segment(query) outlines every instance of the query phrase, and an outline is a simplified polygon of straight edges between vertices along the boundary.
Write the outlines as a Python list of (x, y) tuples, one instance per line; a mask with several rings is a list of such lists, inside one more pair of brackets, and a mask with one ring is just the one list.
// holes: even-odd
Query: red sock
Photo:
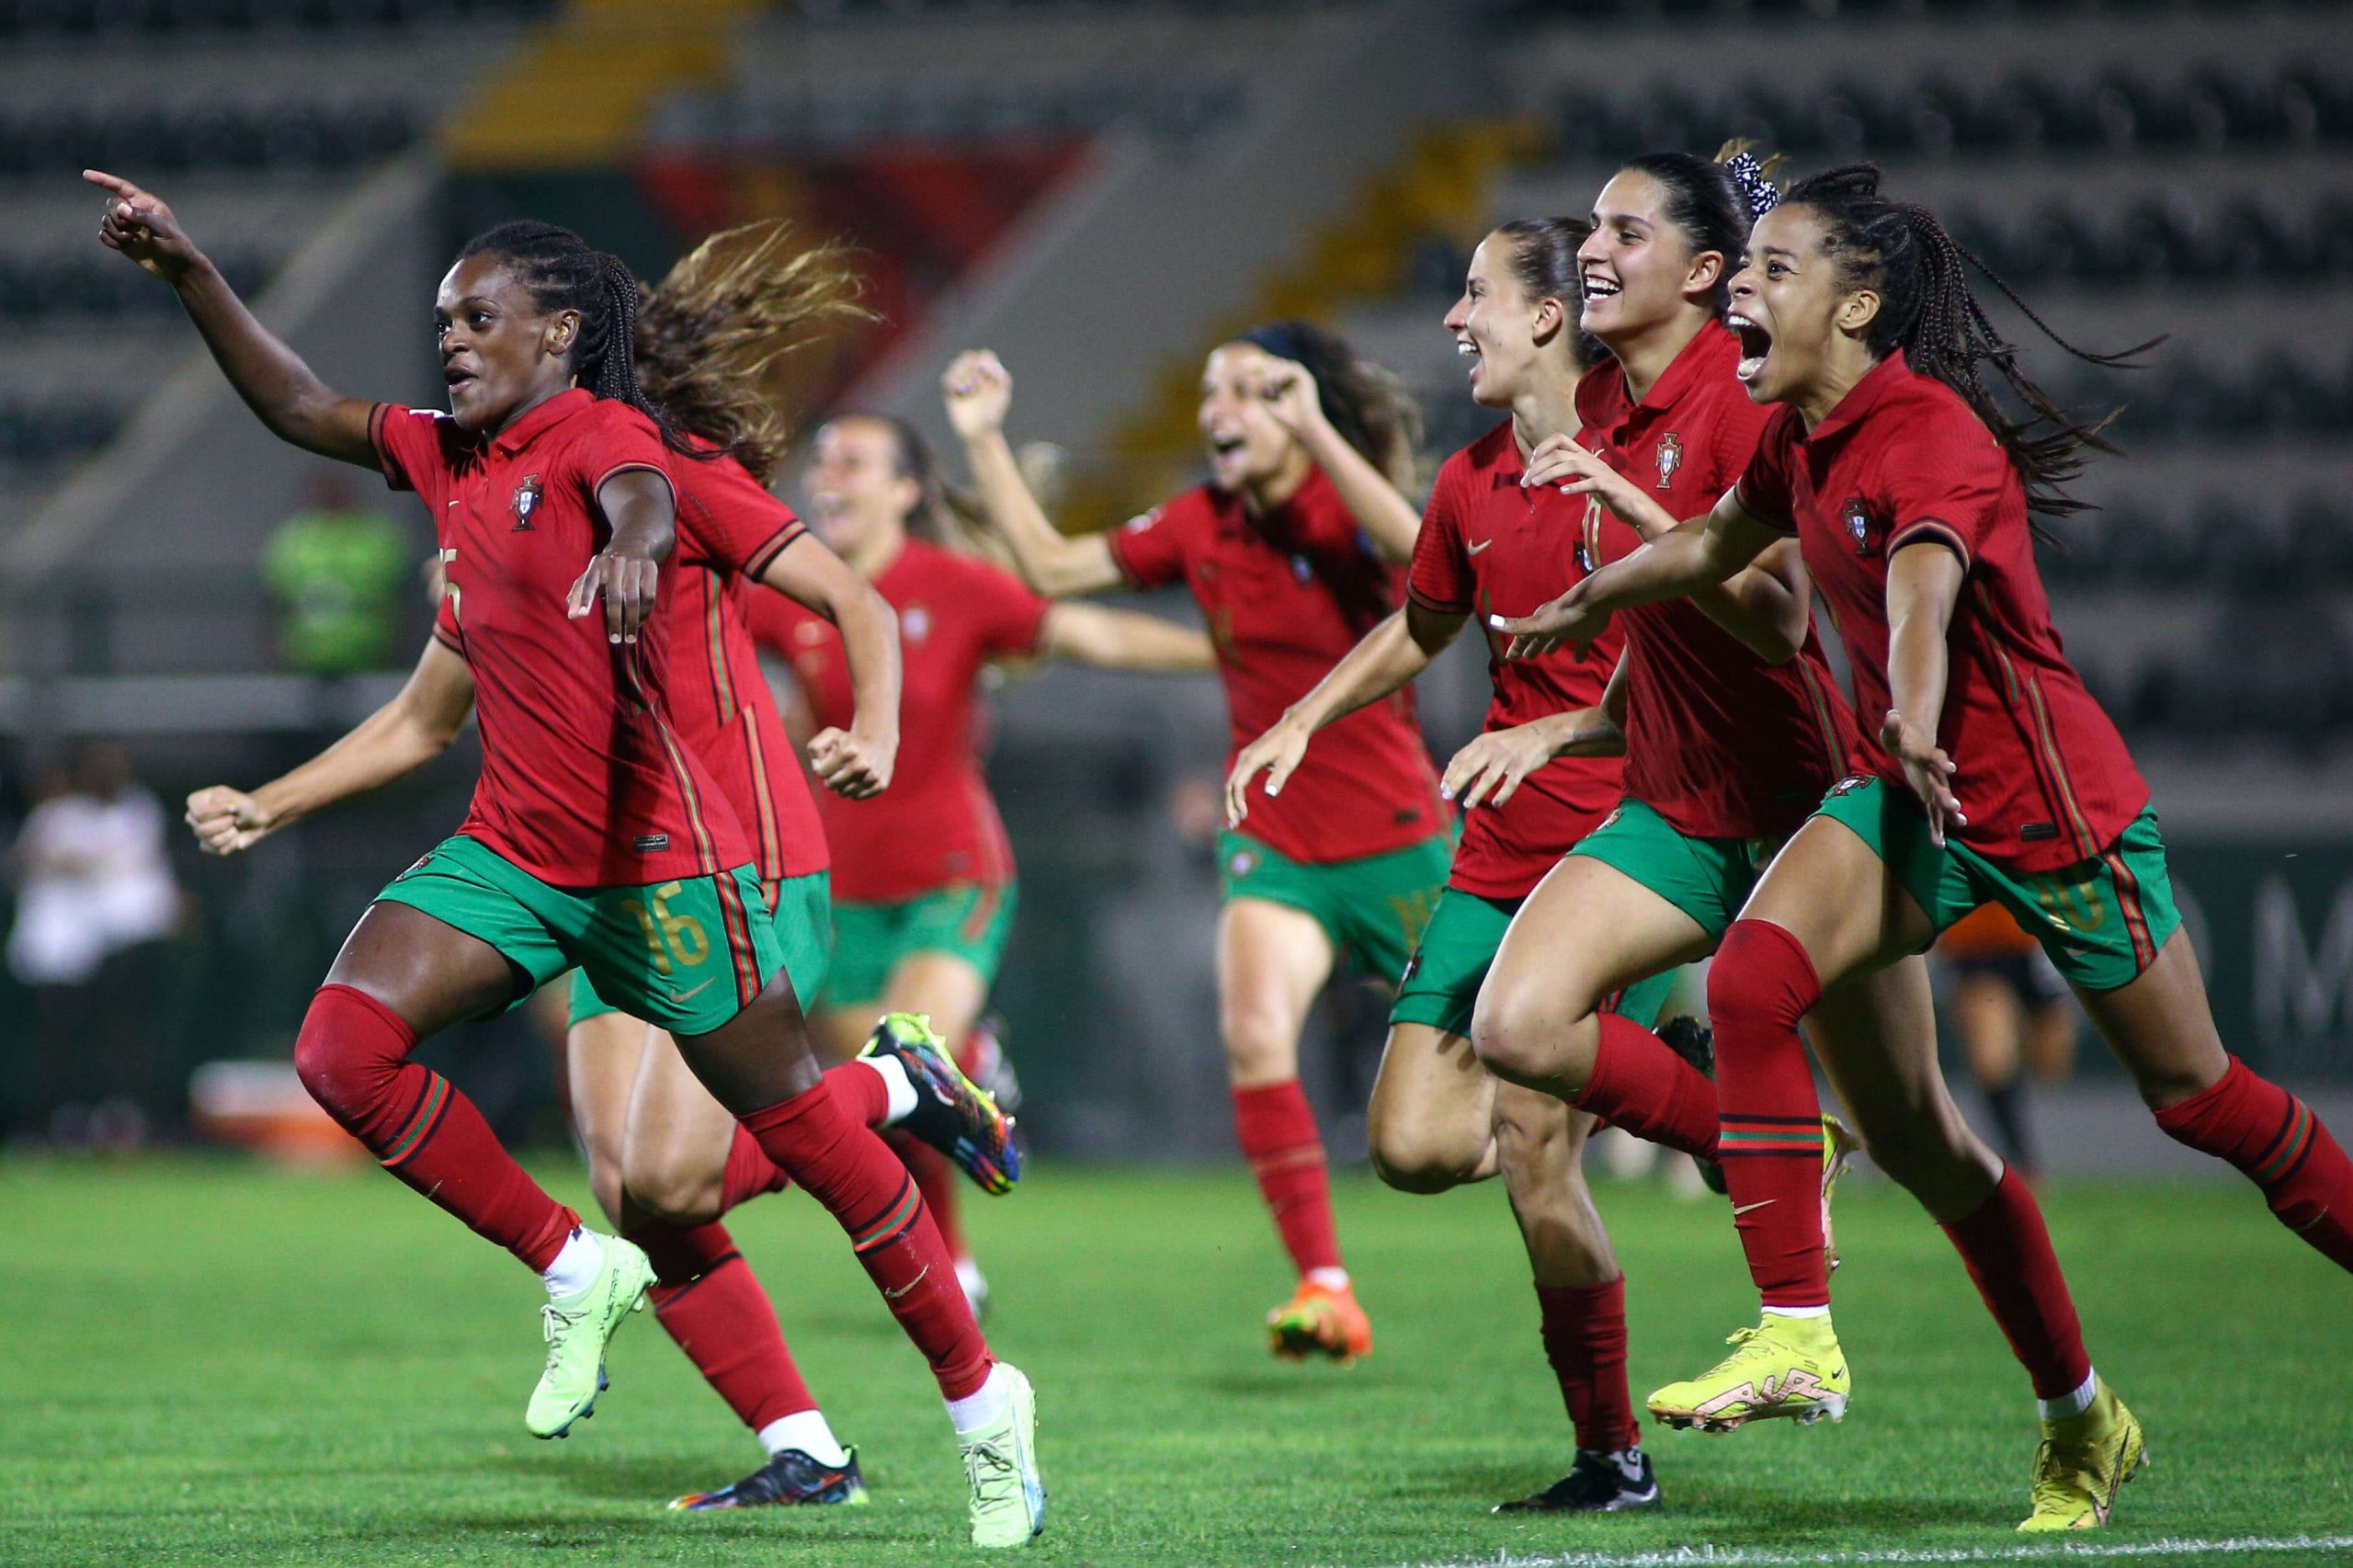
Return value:
[(1719, 1138), (1719, 1111), (1716, 1086), (1648, 1029), (1618, 1013), (1597, 1013), (1598, 1036), (1595, 1060), (1586, 1087), (1576, 1102), (1578, 1107), (1611, 1124), (1669, 1148), (1706, 1159), (1716, 1158)]
[(1991, 1195), (1972, 1212), (1942, 1227), (1958, 1250), (1984, 1302), (2031, 1380), (2037, 1398), (2056, 1399), (2077, 1391), (2090, 1375), (2091, 1366), (2072, 1301), (2039, 1208), (2025, 1182), (2015, 1170), (2006, 1170)]
[(846, 1113), (863, 1125), (879, 1129), (889, 1115), (888, 1090), (880, 1071), (863, 1062), (853, 1060), (826, 1070), (824, 1076)]
[(904, 1133), (892, 1133), (885, 1139), (912, 1174), (942, 1239), (953, 1257), (961, 1261), (971, 1254), (961, 1226), (961, 1174), (940, 1153)]
[(1232, 1092), (1238, 1139), (1289, 1254), (1302, 1278), (1314, 1269), (1343, 1267), (1331, 1207), (1325, 1154), (1302, 1085), (1295, 1079), (1252, 1088), (1236, 1088)]
[(877, 1135), (847, 1114), (822, 1082), (789, 1100), (749, 1113), (741, 1119), (773, 1161), (830, 1211), (849, 1235), (855, 1252), (903, 1328), (930, 1363), (944, 1397), (956, 1400), (979, 1391), (993, 1364), (945, 1247), (911, 1176)]
[(624, 1233), (646, 1251), (658, 1280), (649, 1292), (656, 1318), (709, 1383), (754, 1432), (784, 1416), (815, 1408), (817, 1403), (790, 1357), (772, 1307), (748, 1264), (740, 1256), (724, 1227), (715, 1222), (688, 1229), (651, 1221)]
[(2234, 1055), (2222, 1077), (2197, 1096), (2154, 1113), (2159, 1127), (2177, 1142), (2227, 1161), (2255, 1182), (2281, 1222), (2341, 1267), (2353, 1271), (2353, 1165), (2327, 1129), (2302, 1100), (2251, 1071)]
[(1797, 1024), (1822, 994), (1818, 978), (1803, 949), (1790, 933), (1768, 922), (1742, 919), (1733, 923), (1717, 952), (1708, 978), (1708, 1001), (1715, 1033), (1722, 1123), (1719, 1152), (1742, 1245), (1766, 1308), (1826, 1306), (1829, 1297), (1820, 1200), (1823, 1141), (1818, 1099)]
[(722, 1215), (755, 1197), (785, 1189), (790, 1180), (767, 1154), (756, 1139), (739, 1122), (734, 1128), (723, 1170), (721, 1211)]
[(544, 1272), (579, 1222), (577, 1215), (548, 1196), (506, 1152), (469, 1098), (441, 1076), (406, 1060), (417, 1040), (404, 1019), (376, 1000), (347, 985), (325, 984), (316, 992), (298, 1035), (294, 1055), (298, 1074), (313, 1098), (347, 1131), (367, 1146), (384, 1168), (489, 1240), (506, 1248), (536, 1272)]
[(1599, 1286), (1536, 1287), (1544, 1351), (1558, 1381), (1579, 1449), (1606, 1454), (1639, 1445), (1639, 1426), (1633, 1413), (1626, 1370), (1628, 1335), (1624, 1312), (1623, 1278)]

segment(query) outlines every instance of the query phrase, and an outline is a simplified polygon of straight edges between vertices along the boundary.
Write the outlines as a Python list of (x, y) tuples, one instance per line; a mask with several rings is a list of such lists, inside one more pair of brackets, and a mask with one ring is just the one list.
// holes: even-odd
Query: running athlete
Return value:
[(688, 443), (648, 411), (632, 360), (638, 289), (624, 266), (549, 224), (508, 224), (469, 244), (440, 285), (433, 319), (452, 412), (445, 416), (338, 395), (252, 316), (162, 202), (124, 179), (88, 171), (108, 193), (100, 240), (174, 288), (229, 380), (275, 434), (317, 454), (371, 467), (427, 499), (447, 569), (444, 621), (475, 682), (484, 767), (465, 826), (390, 884), (347, 938), (297, 1035), (296, 1066), (314, 1096), (396, 1176), (542, 1275), (548, 1358), (525, 1418), (535, 1437), (561, 1437), (591, 1410), (604, 1381), (605, 1346), (655, 1278), (640, 1247), (585, 1229), (512, 1161), (463, 1094), (408, 1058), (417, 1041), (449, 1023), (501, 1010), (575, 964), (635, 1013), (671, 1030), (698, 1074), (779, 1165), (835, 1215), (893, 1313), (932, 1364), (965, 1454), (974, 1544), (1024, 1544), (1042, 1524), (1043, 1492), (1034, 1460), (1034, 1399), (1019, 1371), (994, 1361), (949, 1272), (949, 1260), (905, 1170), (835, 1097), (818, 1070), (744, 835), (702, 765), (678, 744), (665, 716), (666, 639), (648, 621), (677, 528), (669, 468)]
[[(1847, 643), (1859, 711), (1881, 720), (1863, 772), (1840, 782), (1776, 859), (1725, 937), (1710, 980), (1725, 1098), (1791, 1119), (1813, 1112), (1814, 1095), (1795, 1026), (1825, 992), (1911, 953), (1982, 902), (2000, 902), (2032, 926), (2169, 1136), (2231, 1162), (2256, 1181), (2279, 1219), (2338, 1265), (2353, 1269), (2353, 1165), (2308, 1108), (2229, 1055), (2221, 1045), (2171, 893), (2146, 783), (2061, 651), (2031, 553), (2031, 517), (2079, 509), (2063, 489), (2100, 435), (2062, 414), (2019, 366), (1969, 290), (1962, 252), (1927, 209), (1883, 199), (1876, 167), (1854, 165), (1802, 182), (1756, 227), (1731, 294), (1740, 378), (1756, 402), (1780, 403), (1745, 476), (1709, 513), (1505, 629), (1519, 654), (1604, 631), (1612, 612), (1718, 583), (1793, 532)], [(2144, 1457), (2140, 1426), (2093, 1371), (2039, 1215), (2016, 1173), (2006, 1173), (1978, 1213), (1947, 1228), (2034, 1382), (2045, 1419), (2026, 1529), (2095, 1528)], [(1811, 1206), (1793, 1203), (1792, 1161), (1766, 1157), (1728, 1165), (1735, 1206), (1762, 1206), (1742, 1239), (1768, 1311), (1722, 1366), (1653, 1395), (1653, 1409), (1672, 1419), (1713, 1410), (1752, 1418), (1846, 1384)], [(1869, 1147), (1897, 1156), (1915, 1128), (1903, 1105), (1865, 1096), (1848, 1098)], [(1649, 507), (1640, 491), (1592, 459), (1563, 454), (1567, 484), (1629, 513)], [(1968, 1233), (2007, 1213), (2002, 1244), (1976, 1246)], [(2029, 419), (2010, 416), (1984, 375), (1989, 367)]]
[[(944, 501), (930, 452), (911, 426), (880, 416), (850, 414), (820, 428), (807, 483), (810, 516), (820, 534), (895, 613), (907, 674), (898, 715), (904, 745), (893, 789), (879, 797), (827, 796), (818, 809), (835, 857), (836, 959), (810, 1014), (819, 1038), (837, 1055), (853, 1055), (881, 1015), (924, 1015), (976, 1074), (983, 1070), (970, 1051), (1012, 926), (1016, 885), (1011, 850), (979, 758), (981, 680), (995, 662), (1040, 656), (1133, 670), (1210, 671), (1215, 657), (1200, 632), (1154, 617), (1041, 599), (1005, 569), (945, 546)], [(859, 710), (856, 661), (842, 631), (812, 608), (764, 595), (748, 604), (753, 636), (790, 665), (813, 723), (837, 728)], [(957, 1190), (946, 1162), (931, 1146), (897, 1141), (955, 1257), (960, 1281), (979, 1312), (988, 1288), (957, 1223)]]
[[(1400, 986), (1370, 1116), (1375, 1165), (1392, 1187), (1426, 1194), (1501, 1174), (1529, 1252), (1541, 1313), (1541, 1335), (1577, 1437), (1578, 1462), (1567, 1479), (1506, 1509), (1607, 1511), (1655, 1505), (1660, 1489), (1639, 1441), (1625, 1375), (1623, 1280), (1580, 1170), (1593, 1118), (1527, 1089), (1500, 1088), (1468, 1047), (1478, 991), (1515, 912), (1563, 854), (1599, 823), (1621, 792), (1622, 707), (1609, 687), (1619, 639), (1538, 662), (1507, 662), (1490, 645), (1493, 694), (1482, 733), (1449, 763), (1443, 788), (1461, 801), (1466, 824), (1449, 876)], [(1440, 468), (1420, 530), (1404, 607), (1381, 622), (1235, 758), (1225, 787), (1229, 822), (1238, 828), (1254, 822), (1323, 756), (1309, 742), (1336, 721), (1407, 687), (1471, 619), (1535, 603), (1554, 581), (1634, 549), (1633, 534), (1599, 507), (1520, 485), (1522, 458), (1547, 433), (1570, 428), (1586, 352), (1573, 317), (1583, 221), (1554, 219), (1507, 222), (1475, 248), (1462, 295), (1444, 319), (1468, 365), (1473, 400), (1509, 415)], [(1647, 1030), (1637, 1030), (1658, 1072), (1692, 1080), (1684, 1147), (1698, 1148), (1712, 1127), (1715, 1102), (1705, 1079)], [(1647, 1025), (1672, 981), (1659, 975), (1616, 1005)]]
[[(1051, 597), (1185, 582), (1205, 612), (1225, 689), (1233, 746), (1255, 737), (1395, 606), (1400, 564), (1410, 560), (1419, 519), (1398, 487), (1409, 479), (1417, 420), (1401, 388), (1319, 327), (1281, 323), (1215, 348), (1204, 367), (1198, 420), (1211, 479), (1110, 533), (1065, 538), (1035, 506), (1003, 435), (1012, 382), (993, 354), (960, 356), (945, 376), (949, 405), (989, 516), (1009, 540), (1031, 588)], [(1407, 697), (1402, 694), (1342, 720), (1283, 796), (1219, 844), (1223, 899), (1218, 935), (1218, 1000), (1239, 1141), (1300, 1278), (1292, 1298), (1267, 1316), (1270, 1346), (1279, 1355), (1351, 1360), (1371, 1350), (1371, 1326), (1353, 1293), (1333, 1224), (1324, 1149), (1298, 1078), (1299, 1035), (1313, 999), (1341, 961), (1387, 982), (1402, 973), (1447, 875), (1449, 822)]]

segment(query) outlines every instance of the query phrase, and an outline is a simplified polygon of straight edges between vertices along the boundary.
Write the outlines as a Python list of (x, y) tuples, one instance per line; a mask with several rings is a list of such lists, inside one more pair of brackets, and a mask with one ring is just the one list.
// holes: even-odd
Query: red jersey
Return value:
[[(1451, 456), (1438, 472), (1418, 537), (1408, 585), (1413, 600), (1437, 614), (1472, 616), (1487, 642), (1493, 696), (1482, 728), (1492, 733), (1552, 714), (1599, 705), (1625, 638), (1615, 626), (1585, 648), (1571, 643), (1536, 659), (1506, 659), (1504, 638), (1489, 625), (1489, 617), (1529, 615), (1601, 564), (1630, 553), (1641, 543), (1633, 529), (1586, 499), (1563, 496), (1556, 487), (1522, 488), (1523, 461), (1508, 417), (1480, 439)], [(1617, 757), (1555, 757), (1528, 776), (1507, 804), (1470, 810), (1449, 877), (1449, 886), (1490, 899), (1524, 898), (1561, 858), (1606, 816), (1623, 793), (1623, 763)]]
[[(2066, 660), (2034, 562), (2023, 483), (1999, 444), (1958, 394), (1935, 379), (1910, 371), (1900, 350), (1878, 364), (1810, 434), (1794, 408), (1779, 408), (1737, 492), (1743, 508), (1763, 524), (1795, 535), (1850, 656), (1858, 712), (1875, 724), (1893, 706), (1888, 679), (1889, 629), (1885, 600), (1888, 561), (1905, 545), (1933, 541), (1954, 551), (1966, 571), (1948, 634), (1949, 682), (1936, 739), (1958, 767), (1952, 788), (1969, 822), (1952, 836), (2009, 869), (2029, 873), (2056, 869), (2101, 855), (2146, 804), (2150, 794), (2114, 727)], [(1873, 737), (1860, 749), (1870, 770), (1908, 792), (1901, 769)]]
[[(1112, 559), (1131, 585), (1148, 588), (1183, 580), (1201, 606), (1216, 652), (1229, 714), (1229, 769), (1240, 748), (1266, 732), (1395, 607), (1399, 573), (1381, 562), (1327, 477), (1317, 469), (1285, 504), (1254, 519), (1240, 498), (1205, 486), (1188, 491), (1108, 536)], [(1295, 862), (1329, 863), (1393, 851), (1442, 832), (1447, 820), (1408, 691), (1352, 712), (1321, 731), (1279, 797), (1255, 792), (1244, 831)]]
[(781, 597), (756, 581), (779, 554), (807, 531), (799, 518), (732, 457), (676, 460), (670, 471), (680, 493), (674, 592), (660, 596), (655, 613), (670, 620), (665, 632), (674, 666), (667, 710), (680, 736), (710, 770), (757, 852), (756, 866), (763, 882), (806, 875), (828, 869), (827, 844), (809, 783), (761, 673), (744, 614), (745, 603)]
[[(1688, 598), (1637, 607), (1616, 617), (1626, 636), (1626, 792), (1657, 811), (1677, 831), (1693, 836), (1780, 839), (1794, 830), (1848, 768), (1856, 734), (1852, 713), (1838, 692), (1811, 625), (1800, 653), (1783, 665), (1768, 665)], [(1711, 320), (1679, 353), (1638, 405), (1631, 401), (1623, 368), (1613, 359), (1583, 377), (1576, 394), (1581, 443), (1639, 483), (1678, 520), (1705, 514), (1745, 470), (1772, 411), (1751, 401), (1733, 372), (1741, 350), (1736, 335)]]
[[(899, 903), (960, 881), (1000, 885), (1015, 874), (1010, 845), (979, 760), (976, 731), (977, 687), (983, 668), (993, 661), (1036, 653), (1050, 604), (996, 566), (910, 538), (872, 585), (898, 613), (904, 669), (900, 721), (902, 741), (891, 786), (873, 800), (855, 801), (823, 792), (818, 810), (836, 858), (834, 891), (846, 903)], [(790, 662), (821, 725), (847, 728), (853, 718), (854, 699), (839, 631), (833, 624), (776, 594), (755, 599), (750, 617), (754, 636)]]
[[(751, 847), (708, 771), (671, 729), (663, 699), (671, 676), (665, 619), (652, 618), (635, 643), (610, 644), (601, 605), (579, 619), (566, 615), (569, 590), (610, 533), (595, 497), (605, 479), (633, 467), (668, 474), (667, 454), (655, 426), (637, 410), (574, 387), (544, 402), (493, 438), (476, 437), (445, 414), (377, 404), (369, 433), (390, 485), (416, 491), (433, 516), (449, 577), (436, 634), (467, 659), (475, 682), (483, 768), (461, 832), (545, 882), (566, 889), (642, 884), (728, 869), (752, 861)], [(676, 595), (665, 569), (658, 591)]]

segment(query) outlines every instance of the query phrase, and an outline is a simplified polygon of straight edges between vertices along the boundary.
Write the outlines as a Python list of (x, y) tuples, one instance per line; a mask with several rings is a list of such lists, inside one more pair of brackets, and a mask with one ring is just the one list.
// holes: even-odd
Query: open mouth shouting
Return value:
[(1748, 316), (1735, 311), (1726, 315), (1725, 324), (1738, 337), (1741, 348), (1741, 357), (1736, 366), (1736, 378), (1745, 385), (1753, 385), (1762, 373), (1770, 353), (1772, 339), (1770, 332)]

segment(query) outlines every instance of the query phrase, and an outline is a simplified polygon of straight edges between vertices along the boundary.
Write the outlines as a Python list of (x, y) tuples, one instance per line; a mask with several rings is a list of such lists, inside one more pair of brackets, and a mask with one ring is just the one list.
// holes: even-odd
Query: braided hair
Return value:
[[(1836, 167), (1794, 184), (1783, 200), (1810, 210), (1821, 222), (1824, 247), (1845, 289), (1872, 289), (1882, 300), (1864, 343), (1874, 360), (1901, 348), (1910, 368), (1943, 382), (1961, 397), (2000, 443), (2024, 483), (2030, 513), (2052, 518), (2088, 509), (2091, 504), (2068, 495), (2064, 486), (2082, 472), (2087, 450), (2118, 451), (2103, 433), (2115, 413), (2086, 425), (2065, 413), (2018, 363), (2018, 349), (1996, 330), (1970, 289), (1966, 268), (1973, 266), (2050, 341), (2075, 358), (2106, 368), (2131, 368), (2162, 336), (2114, 354), (2086, 351), (2061, 337), (1980, 259), (1952, 239), (1928, 208), (1881, 196), (1881, 171), (1873, 164)], [(2013, 417), (2010, 403), (2024, 408), (2026, 418)]]
[(1509, 244), (1505, 258), (1506, 268), (1530, 300), (1554, 299), (1564, 303), (1571, 325), (1571, 355), (1575, 369), (1587, 370), (1608, 358), (1608, 350), (1597, 340), (1574, 327), (1583, 290), (1578, 251), (1594, 229), (1589, 220), (1574, 217), (1513, 219), (1498, 225), (1492, 233)]
[(654, 421), (669, 449), (689, 456), (705, 457), (639, 388), (634, 345), (641, 290), (628, 266), (616, 256), (594, 250), (573, 230), (538, 221), (523, 220), (499, 225), (470, 240), (458, 255), (460, 262), (484, 254), (508, 262), (541, 312), (570, 310), (579, 314), (580, 326), (566, 353), (576, 382), (599, 398), (629, 403)]

